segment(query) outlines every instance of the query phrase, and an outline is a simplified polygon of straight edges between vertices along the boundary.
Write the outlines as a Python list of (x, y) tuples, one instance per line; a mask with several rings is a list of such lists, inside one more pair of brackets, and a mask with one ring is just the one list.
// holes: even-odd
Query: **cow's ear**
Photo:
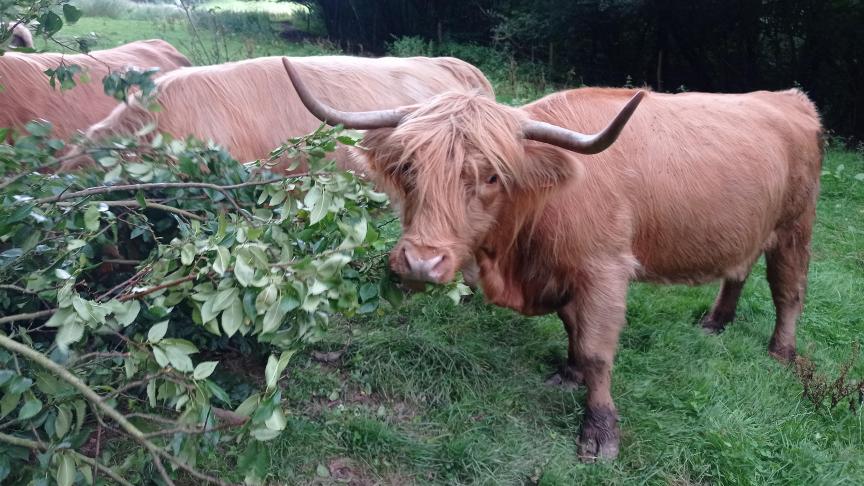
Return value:
[(523, 166), (524, 173), (520, 178), (525, 184), (526, 189), (533, 190), (541, 190), (548, 189), (565, 184), (581, 177), (584, 169), (581, 162), (569, 152), (563, 149), (546, 144), (538, 143), (527, 143), (525, 149), (525, 162)]

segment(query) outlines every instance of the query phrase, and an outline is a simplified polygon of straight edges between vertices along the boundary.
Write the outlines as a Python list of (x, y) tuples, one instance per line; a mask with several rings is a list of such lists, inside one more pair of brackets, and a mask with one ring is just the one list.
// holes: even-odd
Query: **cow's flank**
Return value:
[[(114, 48), (83, 54), (70, 55), (55, 53), (22, 53), (8, 52), (0, 58), (0, 83), (6, 88), (0, 94), (0, 127), (12, 127), (20, 130), (28, 121), (42, 118), (53, 125), (53, 136), (65, 139), (108, 115), (117, 104), (117, 100), (103, 92), (101, 79), (112, 71), (121, 71), (133, 66), (142, 69), (156, 67), (160, 69), (160, 73), (191, 65), (189, 61), (172, 46), (160, 39), (134, 42)], [(44, 72), (49, 69), (56, 69), (61, 63), (80, 66), (88, 75), (91, 81), (85, 83), (76, 75), (77, 86), (70, 90), (52, 89)]]
[[(160, 132), (183, 138), (190, 135), (206, 140), (211, 140), (224, 147), (237, 159), (244, 162), (265, 157), (288, 138), (307, 134), (315, 130), (321, 123), (305, 109), (289, 79), (285, 75), (280, 56), (254, 59), (220, 65), (186, 69), (163, 76), (157, 83), (159, 112), (151, 112), (134, 100), (129, 106), (120, 106), (105, 119), (91, 127), (87, 134), (90, 139), (99, 140), (115, 135), (130, 135), (149, 123), (156, 125), (153, 134)], [(417, 103), (449, 90), (476, 92), (487, 98), (493, 98), (491, 85), (476, 67), (454, 58), (382, 58), (376, 59), (342, 56), (317, 56), (291, 59), (301, 72), (316, 82), (308, 87), (314, 95), (345, 110), (360, 110)], [(347, 151), (341, 149), (335, 154), (341, 167), (356, 168)]]

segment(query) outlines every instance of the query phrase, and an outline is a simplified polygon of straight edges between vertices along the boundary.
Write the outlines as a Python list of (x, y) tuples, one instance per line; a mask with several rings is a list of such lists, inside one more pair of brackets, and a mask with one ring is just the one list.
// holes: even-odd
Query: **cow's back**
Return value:
[[(772, 240), (775, 229), (793, 220), (812, 205), (817, 195), (821, 158), (821, 128), (817, 112), (806, 96), (796, 90), (780, 92), (761, 92), (745, 94), (648, 94), (613, 147), (595, 156), (579, 156), (586, 169), (584, 179), (558, 194), (553, 204), (559, 208), (584, 207), (598, 230), (584, 230), (591, 226), (574, 222), (589, 239), (593, 233), (598, 243), (610, 234), (622, 237), (620, 243), (638, 259), (644, 279), (672, 281), (697, 281), (741, 275)], [(585, 89), (568, 92), (561, 98), (547, 98), (527, 108), (538, 118), (588, 133), (601, 129), (633, 92), (629, 90)]]
[[(93, 139), (112, 134), (131, 134), (135, 127), (154, 120), (158, 130), (179, 137), (193, 135), (199, 138), (212, 140), (228, 149), (236, 159), (246, 161), (266, 157), (269, 152), (290, 137), (303, 135), (313, 131), (321, 124), (302, 104), (282, 65), (281, 57), (269, 57), (212, 66), (190, 68), (166, 75), (158, 81), (160, 112), (148, 113), (140, 106), (118, 108), (111, 116), (89, 131)], [(307, 80), (315, 96), (341, 110), (360, 111), (393, 108), (416, 103), (448, 90), (479, 90), (493, 96), (491, 86), (476, 68), (453, 58), (385, 58), (375, 59), (341, 56), (292, 57), (292, 62)], [(339, 152), (344, 163), (348, 153)]]
[[(54, 53), (36, 54), (7, 53), (0, 57), (0, 82), (5, 89), (0, 95), (0, 103), (4, 108), (0, 113), (0, 126), (20, 128), (29, 121), (35, 119), (46, 119), (54, 125), (54, 137), (66, 138), (79, 129), (84, 129), (108, 115), (117, 103), (115, 99), (104, 94), (101, 79), (111, 71), (120, 70), (132, 66), (140, 68), (159, 67), (161, 72), (167, 72), (190, 64), (188, 60), (168, 43), (160, 40), (148, 40), (135, 42), (111, 49), (93, 52), (88, 55), (63, 55)], [(48, 69), (56, 69), (62, 62), (68, 65), (78, 65), (85, 69), (90, 78), (89, 82), (81, 82), (79, 76), (75, 77), (77, 86), (70, 90), (52, 89), (44, 72)]]

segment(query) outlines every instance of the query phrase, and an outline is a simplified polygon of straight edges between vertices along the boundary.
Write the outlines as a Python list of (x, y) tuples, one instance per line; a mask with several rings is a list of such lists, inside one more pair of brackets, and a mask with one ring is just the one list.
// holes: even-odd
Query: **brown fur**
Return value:
[[(119, 107), (106, 119), (90, 128), (87, 136), (96, 140), (113, 135), (128, 135), (148, 123), (154, 123), (159, 131), (178, 137), (194, 136), (211, 140), (224, 147), (237, 159), (243, 162), (267, 157), (270, 151), (290, 137), (304, 135), (315, 130), (321, 124), (303, 106), (286, 74), (280, 57), (268, 57), (212, 66), (187, 69), (164, 76), (158, 82), (160, 112), (151, 112), (137, 103)], [(385, 58), (375, 59), (340, 56), (291, 58), (306, 79), (314, 80), (310, 87), (319, 98), (343, 110), (365, 110), (399, 106), (418, 102), (448, 90), (477, 90), (487, 97), (493, 97), (491, 86), (479, 70), (462, 61), (452, 58)], [(339, 152), (338, 159), (343, 166), (352, 167), (346, 152)]]
[(421, 106), (397, 128), (370, 131), (365, 140), (369, 165), (376, 180), (399, 202), (405, 232), (389, 258), (395, 272), (413, 276), (408, 254), (441, 262), (426, 279), (441, 282), (450, 280), (460, 267), (476, 259), (484, 292), (490, 302), (530, 315), (558, 312), (570, 335), (568, 364), (578, 366), (588, 389), (587, 408), (591, 412), (583, 425), (582, 453), (607, 457), (617, 454), (617, 427), (613, 433), (615, 410), (610, 393), (611, 369), (620, 330), (625, 322), (627, 283), (632, 280), (697, 284), (722, 279), (728, 282), (708, 320), (731, 321), (741, 287), (755, 260), (765, 252), (778, 321), (769, 349), (783, 360), (795, 355), (795, 323), (802, 307), (822, 156), (820, 119), (812, 103), (798, 90), (741, 94), (648, 94), (614, 145), (598, 155), (584, 156), (521, 138), (520, 123), (528, 117), (589, 134), (601, 130), (633, 94), (633, 90), (588, 88), (557, 93), (518, 109), (463, 94), (445, 94)]
[(8, 46), (15, 48), (34, 48), (34, 43), (32, 34), (25, 24), (15, 22), (12, 26), (11, 35), (8, 41)]
[[(66, 55), (55, 53), (17, 53), (9, 52), (0, 57), (0, 82), (6, 89), (0, 93), (0, 127), (13, 127), (20, 130), (27, 122), (36, 119), (43, 119), (53, 123), (53, 137), (64, 139), (108, 115), (117, 104), (117, 100), (104, 94), (101, 79), (112, 70), (121, 70), (130, 66), (137, 66), (141, 68), (159, 67), (163, 73), (190, 64), (188, 60), (169, 44), (160, 39), (134, 42), (111, 49), (92, 52), (88, 55)], [(90, 82), (82, 83), (76, 75), (77, 86), (70, 90), (51, 89), (44, 71), (57, 68), (62, 62), (68, 65), (79, 65), (89, 74)]]

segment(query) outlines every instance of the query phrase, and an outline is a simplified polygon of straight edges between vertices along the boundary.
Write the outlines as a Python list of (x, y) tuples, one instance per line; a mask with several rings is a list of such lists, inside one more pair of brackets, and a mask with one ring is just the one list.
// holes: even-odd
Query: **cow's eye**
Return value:
[(498, 176), (497, 175), (493, 175), (489, 177), (488, 177), (486, 181), (487, 184), (497, 184), (498, 180)]

